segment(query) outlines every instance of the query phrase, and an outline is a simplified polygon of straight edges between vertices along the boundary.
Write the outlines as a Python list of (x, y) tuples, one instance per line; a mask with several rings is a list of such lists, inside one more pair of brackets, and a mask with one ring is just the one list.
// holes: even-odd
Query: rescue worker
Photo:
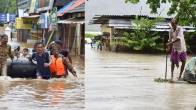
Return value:
[(50, 79), (51, 76), (49, 68), (50, 62), (50, 58), (48, 53), (46, 52), (45, 52), (44, 48), (44, 44), (41, 42), (39, 42), (35, 44), (36, 52), (37, 53), (33, 53), (31, 60), (32, 58), (32, 62), (36, 61), (37, 62), (36, 66), (37, 70), (36, 75), (38, 79)]
[(7, 45), (8, 41), (8, 36), (5, 34), (4, 34), (0, 36), (0, 66), (1, 72), (0, 70), (1, 74), (1, 75), (6, 76), (7, 76), (7, 61), (8, 55), (11, 59), (12, 61), (14, 57), (11, 52), (11, 47), (8, 43)]
[(53, 48), (55, 49), (52, 49), (51, 53), (52, 51), (52, 53), (50, 61), (51, 61), (50, 64), (50, 70), (52, 77), (59, 78), (65, 77), (66, 78), (68, 74), (68, 69), (73, 75), (73, 76), (77, 77), (76, 72), (73, 67), (69, 61), (69, 59), (60, 54), (59, 50), (57, 48)]
[(62, 53), (63, 56), (68, 58), (71, 63), (72, 63), (72, 59), (70, 55), (69, 54), (69, 50), (67, 48), (63, 48), (63, 43), (61, 41), (57, 40), (56, 42), (55, 40), (55, 48), (56, 46), (59, 51), (61, 55)]

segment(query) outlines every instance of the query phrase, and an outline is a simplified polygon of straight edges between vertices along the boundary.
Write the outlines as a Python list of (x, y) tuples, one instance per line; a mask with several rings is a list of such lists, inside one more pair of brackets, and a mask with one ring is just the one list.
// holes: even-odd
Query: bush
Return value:
[(86, 33), (85, 36), (85, 38), (94, 38), (95, 35), (93, 34)]
[(160, 36), (159, 36), (158, 32), (152, 32), (151, 29), (155, 27), (156, 23), (160, 21), (161, 19), (150, 20), (145, 18), (140, 18), (142, 19), (136, 18), (135, 22), (134, 20), (133, 23), (133, 29), (132, 29), (128, 32), (124, 32), (124, 35), (125, 39), (123, 39), (122, 44), (126, 47), (127, 47), (131, 50), (141, 52), (159, 52), (163, 51), (163, 43), (157, 42), (160, 40)]

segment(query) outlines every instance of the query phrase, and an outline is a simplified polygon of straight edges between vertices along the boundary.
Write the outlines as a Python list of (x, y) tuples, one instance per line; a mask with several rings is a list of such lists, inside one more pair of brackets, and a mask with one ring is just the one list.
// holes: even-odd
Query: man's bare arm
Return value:
[(180, 39), (178, 37), (176, 40), (169, 42), (165, 45), (170, 46), (174, 43), (180, 41)]

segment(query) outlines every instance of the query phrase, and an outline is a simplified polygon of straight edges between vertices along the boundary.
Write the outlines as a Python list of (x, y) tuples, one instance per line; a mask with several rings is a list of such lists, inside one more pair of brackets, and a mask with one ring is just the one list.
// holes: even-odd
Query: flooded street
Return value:
[[(193, 110), (196, 105), (196, 89), (195, 85), (184, 83), (162, 83), (154, 82), (154, 79), (160, 77), (164, 78), (165, 68), (165, 55), (132, 54), (114, 53), (109, 52), (99, 51), (92, 49), (86, 45), (86, 81), (85, 87), (86, 95), (85, 102), (87, 110)], [(170, 63), (168, 58), (168, 78), (170, 78)], [(175, 81), (179, 73), (179, 71), (175, 71)]]
[(48, 80), (24, 79), (16, 79), (0, 80), (0, 110), (83, 110), (84, 108), (84, 60), (78, 57), (72, 57), (74, 65), (78, 74), (79, 79), (74, 78), (71, 74), (69, 75), (67, 79), (53, 79), (46, 81)]

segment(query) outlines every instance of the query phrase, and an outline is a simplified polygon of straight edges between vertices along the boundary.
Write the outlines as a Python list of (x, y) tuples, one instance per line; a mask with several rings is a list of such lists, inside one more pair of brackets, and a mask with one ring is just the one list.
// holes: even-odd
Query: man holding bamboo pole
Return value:
[(171, 58), (170, 56), (171, 64), (171, 80), (173, 80), (173, 74), (175, 66), (178, 68), (179, 66), (179, 62), (183, 62), (182, 63), (179, 76), (178, 79), (179, 81), (181, 78), (181, 76), (184, 70), (184, 69), (186, 62), (187, 57), (186, 50), (186, 46), (184, 38), (183, 28), (180, 26), (178, 26), (178, 24), (176, 20), (177, 19), (172, 19), (171, 21), (171, 25), (172, 29), (170, 30), (169, 39), (168, 43), (166, 44), (169, 50), (170, 48), (171, 50)]

